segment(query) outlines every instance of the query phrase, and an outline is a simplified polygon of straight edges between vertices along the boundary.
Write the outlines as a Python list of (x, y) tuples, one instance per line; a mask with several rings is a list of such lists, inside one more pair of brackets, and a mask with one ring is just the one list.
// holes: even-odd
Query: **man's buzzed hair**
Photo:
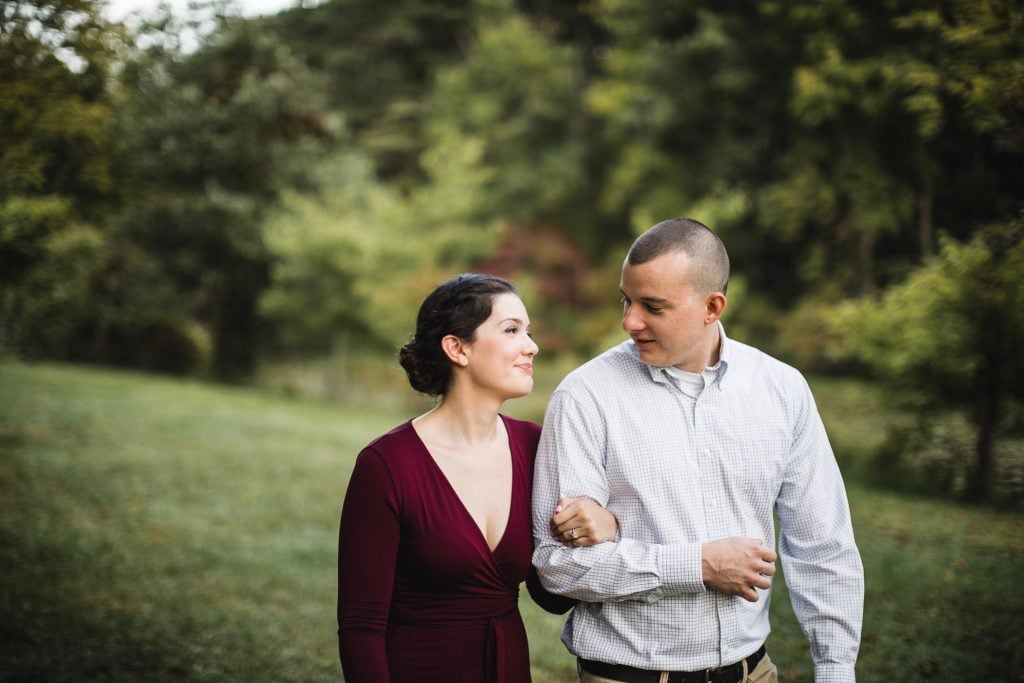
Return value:
[(726, 292), (729, 278), (729, 258), (723, 243), (711, 230), (698, 221), (687, 218), (673, 218), (658, 223), (639, 236), (634, 242), (627, 255), (626, 262), (630, 265), (639, 265), (651, 261), (664, 254), (679, 251), (685, 252), (692, 261), (692, 284), (702, 295), (715, 291)]

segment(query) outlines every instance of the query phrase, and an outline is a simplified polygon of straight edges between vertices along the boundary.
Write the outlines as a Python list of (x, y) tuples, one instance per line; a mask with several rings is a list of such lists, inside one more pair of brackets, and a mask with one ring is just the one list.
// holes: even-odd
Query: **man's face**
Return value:
[(634, 341), (642, 361), (653, 366), (662, 367), (674, 366), (692, 372), (700, 372), (708, 365), (717, 361), (717, 348), (711, 348), (718, 335), (709, 335), (708, 327), (717, 321), (718, 315), (709, 315), (708, 296), (693, 290), (690, 258), (685, 252), (677, 251), (664, 254), (646, 263), (634, 265), (623, 263), (620, 285), (623, 300), (623, 314), (622, 327)]

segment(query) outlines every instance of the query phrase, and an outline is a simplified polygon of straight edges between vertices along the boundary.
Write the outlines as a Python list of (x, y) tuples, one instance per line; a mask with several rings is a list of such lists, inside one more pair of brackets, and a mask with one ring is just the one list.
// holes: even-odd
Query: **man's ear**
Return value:
[(454, 335), (447, 335), (441, 339), (442, 349), (451, 362), (458, 366), (464, 366), (468, 364), (468, 357), (466, 351), (466, 345), (462, 339)]
[(706, 308), (705, 323), (712, 324), (718, 321), (724, 312), (727, 306), (727, 299), (724, 293), (720, 292), (713, 292), (707, 296), (705, 304)]

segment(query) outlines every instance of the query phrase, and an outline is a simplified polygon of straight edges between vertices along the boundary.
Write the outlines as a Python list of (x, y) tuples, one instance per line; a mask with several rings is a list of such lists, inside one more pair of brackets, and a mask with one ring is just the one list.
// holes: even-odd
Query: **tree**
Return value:
[(490, 251), (496, 232), (495, 227), (478, 221), (477, 199), (482, 196), (471, 169), (478, 160), (478, 149), (468, 145), (425, 160), (426, 169), (438, 173), (437, 180), (406, 196), (376, 179), (370, 159), (355, 151), (333, 156), (319, 167), (317, 192), (289, 192), (269, 223), (268, 244), (274, 256), (271, 286), (261, 300), (261, 311), (275, 325), (278, 346), (291, 354), (344, 353), (356, 346), (393, 350), (406, 340), (423, 294), (454, 273), (466, 270)]
[(297, 8), (259, 21), (259, 27), (275, 35), (303, 60), (308, 69), (323, 75), (323, 87), (329, 108), (342, 114), (358, 145), (371, 156), (377, 175), (406, 189), (423, 181), (419, 158), (425, 144), (422, 135), (426, 101), (437, 69), (460, 59), (471, 39), (475, 3), (468, 0), (332, 0), (308, 9)]
[(430, 99), (430, 115), (426, 127), (428, 142), (435, 147), (451, 146), (461, 140), (481, 145), (482, 153), (477, 173), (482, 177), (483, 209), (492, 217), (518, 221), (549, 219), (564, 211), (585, 179), (585, 139), (582, 126), (582, 84), (577, 81), (575, 56), (569, 47), (556, 44), (549, 36), (519, 16), (508, 14), (482, 24), (465, 60), (440, 71)]
[(602, 195), (607, 208), (624, 212), (636, 230), (677, 212), (698, 213), (726, 236), (739, 270), (751, 276), (754, 289), (771, 293), (777, 303), (790, 307), (807, 290), (830, 302), (895, 281), (929, 252), (939, 229), (962, 239), (980, 223), (1005, 220), (1021, 200), (1024, 102), (1024, 21), (1014, 0), (979, 3), (949, 0), (928, 5), (898, 0), (868, 5), (795, 1), (669, 3), (605, 0), (596, 11), (610, 35), (603, 75), (594, 78), (588, 97), (610, 149), (618, 150)]
[(994, 446), (1008, 400), (1024, 400), (1024, 356), (1019, 352), (1024, 340), (1024, 218), (982, 229), (967, 244), (945, 238), (938, 255), (912, 274), (904, 283), (894, 286), (879, 297), (869, 297), (840, 304), (832, 315), (832, 330), (839, 338), (836, 354), (857, 359), (876, 370), (879, 380), (902, 391), (919, 392), (929, 405), (950, 407), (967, 411), (975, 429), (975, 455), (966, 492), (973, 500), (990, 500), (993, 490)]
[(23, 2), (11, 0), (0, 5), (0, 347), (12, 334), (12, 317), (18, 304), (17, 284), (45, 257), (47, 240), (74, 221), (99, 217), (112, 189), (111, 152), (112, 113), (105, 99), (105, 81), (113, 53), (103, 37), (108, 29), (101, 21), (96, 4), (90, 0), (38, 0)]
[(326, 117), (316, 98), (317, 86), (304, 66), (272, 36), (236, 17), (216, 15), (218, 30), (202, 39), (198, 51), (185, 54), (175, 42), (179, 27), (171, 17), (163, 17), (146, 42), (149, 46), (124, 67), (117, 103), (120, 181), (126, 202), (118, 220), (119, 234), (154, 257), (191, 305), (192, 314), (208, 331), (212, 340), (212, 373), (221, 380), (245, 377), (254, 366), (259, 334), (258, 300), (269, 282), (271, 259), (263, 233), (263, 220), (284, 189), (309, 183), (302, 168), (315, 156), (319, 140), (332, 134)]

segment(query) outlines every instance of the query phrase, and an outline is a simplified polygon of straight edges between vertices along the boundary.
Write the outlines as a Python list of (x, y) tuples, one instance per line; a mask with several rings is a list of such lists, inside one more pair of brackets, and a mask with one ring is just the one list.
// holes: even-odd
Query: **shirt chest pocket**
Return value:
[(735, 419), (726, 419), (709, 426), (707, 432), (710, 436), (703, 445), (702, 473), (709, 481), (718, 483), (729, 496), (739, 502), (747, 501), (759, 508), (772, 506), (782, 480), (783, 470), (789, 455), (792, 438), (785, 415), (777, 415), (771, 406), (757, 406), (744, 411)]

